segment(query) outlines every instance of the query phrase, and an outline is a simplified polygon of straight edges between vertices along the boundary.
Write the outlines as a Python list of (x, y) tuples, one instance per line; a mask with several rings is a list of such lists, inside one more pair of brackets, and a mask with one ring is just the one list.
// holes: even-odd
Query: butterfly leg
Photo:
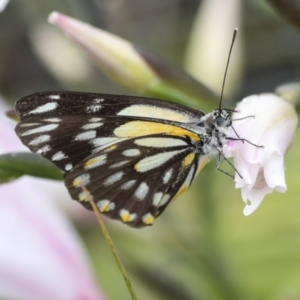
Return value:
[(222, 159), (224, 159), (235, 171), (239, 176), (242, 179), (243, 178), (236, 168), (233, 165), (223, 154), (222, 152), (219, 152), (218, 159), (216, 167), (216, 169), (220, 171), (225, 174), (234, 179), (234, 176), (221, 169), (219, 166)]
[(258, 145), (253, 143), (246, 139), (242, 138), (238, 138), (226, 137), (227, 140), (229, 140), (242, 141), (243, 143), (245, 142), (249, 143), (249, 144), (254, 146), (258, 148), (264, 148), (264, 146), (262, 145)]

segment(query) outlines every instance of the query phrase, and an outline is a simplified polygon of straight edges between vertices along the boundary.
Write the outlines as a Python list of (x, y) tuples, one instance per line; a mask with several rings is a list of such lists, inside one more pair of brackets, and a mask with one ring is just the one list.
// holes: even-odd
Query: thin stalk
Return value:
[(124, 280), (131, 297), (132, 300), (137, 300), (137, 297), (135, 293), (126, 271), (118, 255), (113, 243), (106, 226), (98, 209), (93, 199), (93, 197), (89, 192), (85, 186), (80, 187), (88, 196), (87, 198), (92, 207), (92, 208), (96, 215), (97, 220), (100, 226), (106, 240), (112, 252)]

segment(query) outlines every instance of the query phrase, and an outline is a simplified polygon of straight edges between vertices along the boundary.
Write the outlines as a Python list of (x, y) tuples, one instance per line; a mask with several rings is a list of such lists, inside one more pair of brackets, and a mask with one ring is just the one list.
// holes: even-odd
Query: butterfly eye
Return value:
[(227, 120), (223, 117), (219, 115), (219, 117), (218, 115), (215, 119), (215, 124), (219, 127), (225, 126), (224, 125), (224, 124), (226, 121)]

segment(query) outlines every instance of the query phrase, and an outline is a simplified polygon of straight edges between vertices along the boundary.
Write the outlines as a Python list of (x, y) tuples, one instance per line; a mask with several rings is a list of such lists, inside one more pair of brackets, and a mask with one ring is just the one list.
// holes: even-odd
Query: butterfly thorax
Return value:
[(196, 124), (199, 127), (198, 132), (201, 137), (203, 144), (201, 150), (204, 155), (214, 156), (222, 153), (223, 146), (227, 139), (227, 134), (229, 126), (231, 126), (232, 122), (232, 118), (230, 112), (224, 109), (218, 109), (201, 117), (200, 122)]

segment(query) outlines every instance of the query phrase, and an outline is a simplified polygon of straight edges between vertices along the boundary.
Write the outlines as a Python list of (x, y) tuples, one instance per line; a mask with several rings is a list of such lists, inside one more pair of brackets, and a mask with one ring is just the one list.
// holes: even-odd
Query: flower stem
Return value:
[(106, 226), (98, 209), (94, 201), (93, 197), (89, 192), (85, 186), (81, 186), (82, 190), (89, 196), (87, 198), (92, 207), (92, 208), (96, 215), (97, 220), (100, 226), (106, 240), (112, 252), (124, 280), (131, 297), (132, 300), (137, 300), (137, 296), (136, 295), (133, 288), (126, 271), (118, 255), (113, 243)]

